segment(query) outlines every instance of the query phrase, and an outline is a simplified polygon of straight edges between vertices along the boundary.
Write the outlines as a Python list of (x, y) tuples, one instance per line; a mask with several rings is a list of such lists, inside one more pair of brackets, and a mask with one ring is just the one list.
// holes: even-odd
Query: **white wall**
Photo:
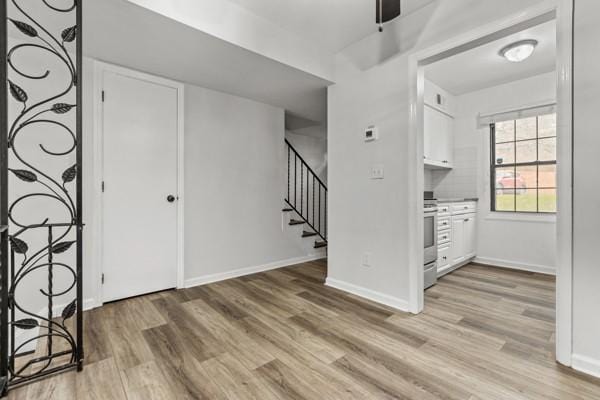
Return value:
[[(357, 287), (382, 297), (399, 308), (407, 309), (408, 291), (408, 216), (406, 211), (409, 200), (406, 191), (408, 177), (407, 168), (408, 90), (406, 79), (408, 73), (406, 60), (401, 58), (366, 71), (351, 81), (329, 87), (328, 151), (329, 165), (329, 222), (328, 283), (347, 287)], [(367, 143), (363, 139), (364, 129), (375, 124), (379, 130), (379, 140)], [(372, 164), (384, 164), (384, 180), (371, 180), (369, 176)], [(367, 252), (371, 254), (371, 268), (361, 265), (362, 255)]]
[(437, 197), (453, 198), (460, 197), (479, 197), (478, 244), (477, 254), (480, 261), (498, 265), (529, 269), (540, 272), (554, 273), (556, 260), (555, 248), (556, 244), (555, 217), (546, 215), (509, 215), (501, 213), (492, 213), (490, 209), (489, 128), (478, 129), (476, 123), (478, 114), (487, 114), (556, 101), (556, 73), (548, 73), (526, 79), (469, 93), (456, 97), (456, 108), (454, 124), (454, 168), (450, 171), (433, 171), (433, 186)]
[(598, 253), (600, 214), (598, 207), (600, 203), (600, 189), (598, 185), (598, 169), (597, 162), (600, 145), (600, 136), (598, 132), (598, 116), (600, 108), (600, 88), (598, 72), (600, 68), (600, 26), (597, 19), (600, 14), (600, 2), (593, 0), (577, 0), (575, 4), (575, 17), (574, 102), (574, 184), (573, 293), (573, 366), (600, 377), (600, 319), (597, 314), (600, 303), (600, 268)]
[[(330, 87), (328, 94), (328, 131), (330, 200), (329, 211), (330, 221), (329, 271), (328, 282), (406, 309), (411, 295), (409, 288), (409, 264), (415, 261), (410, 253), (409, 243), (420, 243), (411, 236), (415, 218), (408, 210), (418, 210), (418, 202), (422, 201), (422, 194), (409, 192), (409, 171), (414, 174), (417, 162), (413, 153), (414, 143), (409, 142), (410, 93), (413, 82), (409, 82), (409, 54), (477, 27), (520, 11), (541, 1), (504, 1), (459, 0), (450, 2), (440, 1), (404, 18), (398, 23), (399, 29), (387, 28), (381, 36), (374, 35), (348, 48), (337, 57), (336, 85)], [(381, 139), (368, 145), (362, 141), (362, 131), (371, 124), (378, 125)], [(386, 179), (373, 181), (368, 178), (372, 164), (384, 164)], [(361, 257), (366, 251), (372, 254), (372, 267), (361, 266)], [(383, 63), (377, 63), (395, 54), (399, 54)]]
[(281, 210), (284, 206), (284, 110), (279, 108), (198, 87), (187, 85), (186, 89), (185, 120), (185, 176), (186, 208), (185, 212), (186, 280), (193, 283), (210, 279), (210, 275), (230, 273), (237, 270), (306, 256), (309, 251), (297, 232), (282, 224)]
[[(227, 274), (249, 267), (282, 264), (315, 253), (310, 241), (299, 238), (299, 232), (282, 223), (283, 191), (284, 113), (283, 109), (193, 86), (187, 84), (185, 109), (186, 203), (186, 232), (185, 277), (192, 282), (201, 282), (212, 274)], [(84, 306), (89, 309), (102, 299), (98, 290), (99, 265), (94, 257), (95, 212), (97, 208), (93, 196), (94, 179), (93, 150), (94, 119), (93, 100), (94, 61), (84, 57), (83, 72), (83, 117), (84, 185), (83, 189), (84, 251)], [(74, 162), (74, 154), (63, 158), (40, 156), (38, 144), (42, 143), (55, 150), (65, 149), (70, 143), (67, 135), (56, 129), (45, 130), (30, 129), (19, 136), (18, 144), (25, 154), (40, 162), (42, 166), (60, 179), (60, 174)], [(24, 52), (15, 59), (24, 71), (35, 72), (48, 68), (52, 72), (48, 79), (32, 83), (11, 73), (10, 77), (27, 91), (31, 102), (63, 88), (66, 76), (59, 63), (50, 60), (48, 65), (40, 69), (40, 59), (36, 53)], [(45, 276), (39, 272), (21, 286), (25, 305), (36, 313), (46, 306), (44, 299), (37, 290), (44, 282)], [(35, 203), (24, 204), (18, 212), (28, 222), (42, 222)], [(11, 176), (11, 198), (30, 191), (33, 184), (17, 181)], [(74, 297), (71, 292), (54, 300), (58, 311)], [(57, 256), (58, 260), (74, 265), (74, 248), (68, 252)], [(27, 237), (31, 248), (46, 238), (45, 234)], [(12, 99), (9, 104), (12, 118), (21, 109)], [(53, 209), (48, 216), (63, 217), (61, 209)], [(60, 117), (66, 122), (74, 116), (74, 112)], [(11, 37), (8, 44), (13, 45), (22, 42)], [(11, 168), (19, 168), (15, 160), (11, 157)], [(74, 102), (74, 98), (67, 98), (64, 102)]]

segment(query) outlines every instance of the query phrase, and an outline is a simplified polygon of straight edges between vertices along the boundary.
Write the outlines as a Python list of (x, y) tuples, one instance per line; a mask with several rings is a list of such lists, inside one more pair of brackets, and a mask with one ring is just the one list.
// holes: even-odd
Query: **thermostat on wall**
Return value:
[(378, 131), (377, 127), (373, 126), (369, 126), (365, 131), (365, 135), (364, 138), (365, 142), (368, 142), (376, 140), (379, 138)]

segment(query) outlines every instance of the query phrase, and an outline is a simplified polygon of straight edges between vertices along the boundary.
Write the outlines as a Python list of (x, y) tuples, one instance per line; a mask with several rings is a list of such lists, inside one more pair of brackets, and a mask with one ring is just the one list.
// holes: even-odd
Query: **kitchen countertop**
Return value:
[(461, 202), (478, 201), (478, 198), (472, 197), (470, 198), (439, 198), (437, 199), (438, 203), (450, 203)]

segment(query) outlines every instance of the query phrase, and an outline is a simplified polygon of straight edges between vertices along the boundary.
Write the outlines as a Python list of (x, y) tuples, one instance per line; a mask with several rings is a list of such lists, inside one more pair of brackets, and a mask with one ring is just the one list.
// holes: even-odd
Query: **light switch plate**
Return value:
[(378, 127), (372, 125), (365, 129), (364, 138), (365, 142), (369, 142), (377, 140), (379, 137)]
[(384, 179), (384, 168), (383, 164), (377, 164), (372, 166), (370, 175), (372, 180), (373, 179)]
[(371, 266), (372, 258), (372, 254), (369, 252), (365, 252), (362, 256), (361, 264), (366, 267), (370, 267)]

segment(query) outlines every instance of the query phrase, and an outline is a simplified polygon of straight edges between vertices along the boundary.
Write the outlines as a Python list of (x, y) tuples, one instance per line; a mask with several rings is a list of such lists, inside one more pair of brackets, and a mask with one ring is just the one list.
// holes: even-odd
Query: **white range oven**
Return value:
[(424, 205), (424, 285), (425, 289), (434, 285), (437, 281), (437, 252), (438, 248), (437, 243), (437, 215), (438, 209), (436, 200), (425, 200)]

